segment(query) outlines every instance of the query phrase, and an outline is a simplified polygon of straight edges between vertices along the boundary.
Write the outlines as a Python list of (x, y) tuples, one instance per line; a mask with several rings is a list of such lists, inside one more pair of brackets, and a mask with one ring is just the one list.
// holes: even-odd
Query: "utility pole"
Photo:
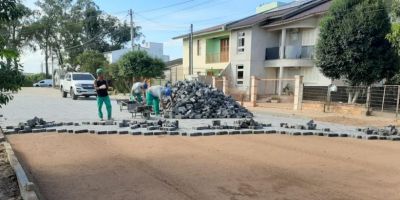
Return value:
[(130, 20), (131, 36), (131, 43), (132, 51), (134, 51), (134, 37), (135, 39), (134, 30), (133, 16), (133, 12), (132, 9), (129, 10)]
[(189, 45), (189, 75), (193, 75), (193, 24), (191, 24), (190, 27)]

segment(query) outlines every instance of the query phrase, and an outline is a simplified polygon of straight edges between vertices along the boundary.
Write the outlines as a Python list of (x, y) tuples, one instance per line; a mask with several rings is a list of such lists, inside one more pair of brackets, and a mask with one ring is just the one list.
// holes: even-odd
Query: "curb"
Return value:
[(39, 200), (39, 199), (35, 191), (35, 187), (34, 183), (30, 182), (25, 172), (14, 153), (14, 152), (11, 147), (11, 145), (7, 142), (3, 142), (3, 144), (6, 150), (9, 162), (15, 173), (17, 177), (17, 179), (21, 195), (24, 200)]

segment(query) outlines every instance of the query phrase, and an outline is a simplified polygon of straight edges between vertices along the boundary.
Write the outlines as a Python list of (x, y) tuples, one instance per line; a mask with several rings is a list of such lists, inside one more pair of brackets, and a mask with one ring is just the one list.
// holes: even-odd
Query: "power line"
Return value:
[(153, 19), (151, 20), (156, 19), (162, 17), (167, 16), (171, 14), (174, 14), (180, 12), (189, 10), (199, 6), (207, 4), (213, 1), (214, 0), (208, 0), (204, 1), (200, 3), (186, 7), (179, 10), (178, 10), (171, 12), (166, 13), (155, 17), (149, 19)]
[(180, 2), (172, 4), (170, 4), (162, 7), (146, 10), (136, 12), (138, 13), (144, 13), (151, 12), (167, 8), (178, 6), (194, 1), (196, 0), (187, 0), (185, 1)]
[(157, 21), (150, 19), (144, 16), (137, 13), (136, 14), (136, 15), (145, 20), (152, 23), (162, 26), (166, 27), (170, 27), (181, 28), (186, 27), (188, 26), (181, 25), (177, 25), (167, 24), (161, 23)]

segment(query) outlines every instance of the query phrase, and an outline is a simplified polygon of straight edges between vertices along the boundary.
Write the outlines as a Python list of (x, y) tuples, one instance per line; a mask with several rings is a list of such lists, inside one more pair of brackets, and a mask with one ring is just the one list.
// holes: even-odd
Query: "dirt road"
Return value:
[(35, 178), (44, 197), (48, 199), (114, 199), (169, 199), (173, 200), (186, 199), (228, 199), (232, 200), (251, 199), (364, 199), (400, 199), (400, 161), (399, 157), (400, 147), (399, 143), (386, 141), (369, 141), (344, 138), (300, 137), (277, 135), (226, 136), (193, 138), (181, 137), (156, 137), (109, 135), (105, 136), (89, 135), (30, 134), (9, 136), (9, 140), (17, 154)]

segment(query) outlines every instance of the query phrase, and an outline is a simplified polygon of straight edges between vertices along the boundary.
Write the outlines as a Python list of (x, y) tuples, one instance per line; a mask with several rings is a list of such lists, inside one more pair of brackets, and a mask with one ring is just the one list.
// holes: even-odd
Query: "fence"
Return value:
[(278, 108), (293, 109), (294, 100), (295, 84), (295, 79), (257, 79), (256, 83), (257, 85), (256, 106), (263, 107)]
[(399, 109), (400, 85), (386, 85), (384, 86), (358, 87), (344, 86), (338, 86), (336, 92), (331, 92), (329, 98), (328, 87), (326, 86), (305, 86), (303, 92), (303, 101), (317, 101), (325, 103), (324, 111), (329, 112), (331, 109), (332, 104), (341, 104), (342, 106), (351, 105), (355, 105), (362, 106), (366, 108), (366, 112), (370, 113), (370, 111), (375, 112), (382, 112), (395, 114), (397, 118)]

